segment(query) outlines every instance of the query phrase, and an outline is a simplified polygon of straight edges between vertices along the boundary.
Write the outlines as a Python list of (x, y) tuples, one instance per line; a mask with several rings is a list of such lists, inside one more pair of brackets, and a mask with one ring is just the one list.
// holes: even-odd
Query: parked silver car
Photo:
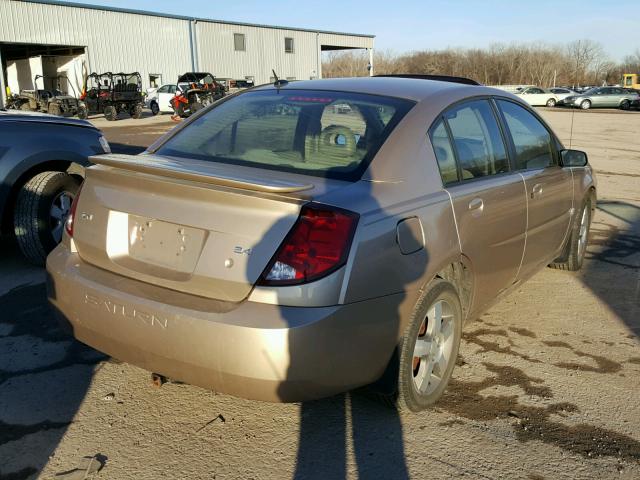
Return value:
[(596, 87), (579, 94), (569, 96), (564, 99), (564, 105), (584, 109), (601, 107), (618, 108), (625, 110), (629, 110), (632, 103), (639, 98), (638, 94), (629, 92), (622, 88), (618, 87)]
[(272, 401), (297, 401), (317, 398), (371, 384), (389, 400), (415, 411), (431, 406), (443, 393), (455, 365), (463, 325), (547, 265), (575, 271), (582, 265), (595, 199), (595, 179), (584, 152), (566, 150), (548, 126), (527, 104), (511, 94), (460, 79), (368, 78), (299, 81), (259, 87), (220, 101), (191, 117), (140, 156), (112, 155), (93, 157), (80, 194), (76, 196), (62, 245), (47, 258), (49, 300), (79, 340), (113, 356), (165, 376), (239, 396)]

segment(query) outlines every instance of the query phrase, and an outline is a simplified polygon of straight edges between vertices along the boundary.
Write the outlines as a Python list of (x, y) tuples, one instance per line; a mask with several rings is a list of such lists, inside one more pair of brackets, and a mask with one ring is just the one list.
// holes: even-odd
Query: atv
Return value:
[(110, 121), (116, 120), (121, 112), (128, 112), (133, 119), (141, 119), (144, 102), (141, 77), (138, 72), (130, 73), (115, 73), (107, 72), (102, 74), (92, 73), (86, 78), (84, 92), (81, 98), (86, 104), (89, 113), (96, 114), (104, 114), (105, 118)]
[[(66, 76), (48, 76), (36, 75), (34, 79), (34, 90), (21, 90), (18, 95), (14, 95), (9, 99), (7, 107), (12, 109), (47, 113), (58, 116), (72, 116), (76, 115), (80, 118), (86, 118), (86, 107), (83, 102), (77, 99), (75, 90), (72, 84)], [(61, 91), (61, 80), (66, 80), (66, 85), (71, 88), (73, 95), (66, 94)], [(41, 80), (43, 88), (38, 89), (38, 80)]]
[(182, 118), (187, 117), (199, 110), (221, 98), (225, 95), (225, 88), (221, 83), (217, 82), (212, 74), (204, 72), (188, 72), (178, 77), (176, 94), (171, 101), (171, 105), (176, 115)]

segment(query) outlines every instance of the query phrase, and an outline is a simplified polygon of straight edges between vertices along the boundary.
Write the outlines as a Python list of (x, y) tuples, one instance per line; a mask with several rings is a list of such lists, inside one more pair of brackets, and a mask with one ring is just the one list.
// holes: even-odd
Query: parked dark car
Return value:
[(21, 251), (32, 263), (43, 265), (47, 254), (61, 241), (65, 221), (84, 174), (84, 167), (89, 165), (88, 156), (111, 152), (109, 144), (98, 129), (86, 121), (27, 112), (14, 113), (0, 110), (0, 216), (2, 233), (14, 233)]

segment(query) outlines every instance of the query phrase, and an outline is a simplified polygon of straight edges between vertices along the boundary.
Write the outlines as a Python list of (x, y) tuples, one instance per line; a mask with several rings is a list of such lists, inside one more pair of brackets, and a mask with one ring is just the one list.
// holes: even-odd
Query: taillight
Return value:
[(72, 202), (69, 214), (65, 222), (65, 229), (69, 236), (73, 238), (74, 226), (74, 222), (77, 206), (80, 196), (82, 188), (84, 183), (80, 185), (80, 186)]
[(258, 285), (290, 285), (311, 282), (327, 275), (342, 267), (346, 262), (359, 216), (355, 213), (330, 207), (310, 204), (303, 207), (299, 217), (258, 281)]

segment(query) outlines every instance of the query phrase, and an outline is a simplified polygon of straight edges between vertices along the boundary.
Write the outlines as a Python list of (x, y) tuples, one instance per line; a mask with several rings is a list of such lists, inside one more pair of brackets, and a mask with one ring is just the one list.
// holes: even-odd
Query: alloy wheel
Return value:
[(57, 243), (61, 242), (65, 222), (69, 214), (74, 196), (71, 192), (65, 191), (61, 191), (54, 199), (51, 205), (49, 214), (50, 218), (50, 223), (51, 233), (55, 242)]
[(423, 395), (428, 395), (436, 389), (442, 380), (449, 364), (452, 360), (452, 353), (454, 348), (455, 328), (455, 322), (453, 309), (449, 303), (443, 300), (439, 300), (431, 306), (425, 319), (422, 324), (414, 347), (413, 358), (413, 379), (416, 390)]

